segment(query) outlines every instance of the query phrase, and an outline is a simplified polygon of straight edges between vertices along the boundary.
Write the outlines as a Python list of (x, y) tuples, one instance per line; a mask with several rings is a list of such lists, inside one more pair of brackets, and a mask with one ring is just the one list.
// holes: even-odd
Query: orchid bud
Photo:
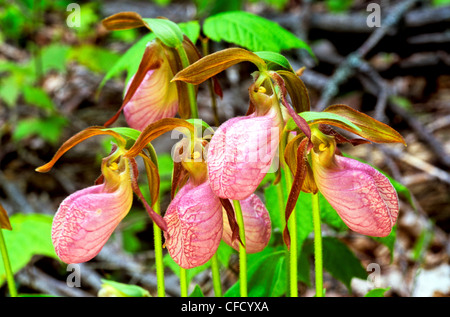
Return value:
[(52, 229), (52, 241), (58, 256), (64, 263), (79, 263), (89, 261), (98, 254), (117, 226), (130, 210), (132, 204), (133, 194), (130, 177), (130, 167), (127, 159), (121, 158), (118, 162), (109, 160), (105, 158), (102, 164), (103, 184), (93, 186), (77, 191), (63, 200), (53, 220)]
[[(147, 70), (144, 78), (137, 88), (130, 100), (124, 106), (123, 111), (127, 122), (130, 127), (141, 131), (148, 125), (163, 118), (174, 117), (178, 110), (178, 95), (176, 83), (170, 82), (174, 75), (170, 63), (169, 59), (174, 59), (170, 52), (163, 47), (160, 43), (155, 41), (150, 44), (153, 48), (152, 53), (156, 56), (152, 56), (152, 61), (154, 62), (154, 66)], [(136, 76), (135, 74), (129, 81), (125, 94), (133, 83)]]
[[(270, 168), (276, 153), (280, 138), (279, 128), (282, 119), (277, 107), (270, 107), (264, 115), (258, 115), (257, 111), (247, 116), (233, 118), (223, 123), (216, 131), (210, 142), (207, 155), (207, 161), (210, 184), (212, 189), (217, 196), (234, 200), (241, 200), (246, 198), (254, 192)], [(269, 98), (274, 102), (275, 95)], [(264, 102), (264, 107), (267, 107), (267, 102)], [(265, 98), (254, 98), (260, 100)], [(257, 110), (259, 105), (255, 105)]]
[[(245, 235), (245, 245), (247, 253), (254, 253), (262, 251), (268, 244), (271, 234), (271, 222), (269, 214), (264, 204), (256, 194), (252, 194), (247, 198), (240, 201), (244, 225)], [(232, 241), (232, 230), (227, 219), (225, 210), (224, 212), (223, 221), (223, 234), (222, 238), (228, 245), (232, 246), (235, 250), (239, 250), (239, 240)]]
[(165, 245), (173, 260), (182, 267), (187, 269), (199, 266), (209, 261), (216, 251), (219, 245), (222, 235), (222, 205), (218, 197), (214, 195), (207, 181), (197, 186), (191, 181), (190, 181), (180, 189), (168, 207), (164, 218), (167, 224), (167, 231), (164, 232), (165, 240)]
[(333, 137), (321, 135), (320, 139), (327, 139), (325, 143), (317, 142), (311, 152), (312, 158), (312, 167), (315, 181), (319, 190), (351, 230), (365, 235), (383, 237), (389, 234), (397, 219), (399, 208), (397, 193), (387, 177), (368, 165), (352, 159), (334, 154), (335, 146)]

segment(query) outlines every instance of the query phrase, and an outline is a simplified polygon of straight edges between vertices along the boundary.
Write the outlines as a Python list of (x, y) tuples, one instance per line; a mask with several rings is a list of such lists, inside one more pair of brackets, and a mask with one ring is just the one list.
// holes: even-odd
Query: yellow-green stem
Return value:
[[(195, 119), (199, 117), (198, 113), (198, 109), (196, 97), (195, 87), (191, 84), (187, 84), (188, 94), (190, 106), (191, 113), (190, 117)], [(178, 54), (180, 58), (183, 68), (189, 67), (190, 63), (187, 55), (182, 45), (180, 45), (177, 49)]]
[[(289, 273), (290, 297), (298, 297), (298, 256), (297, 247), (298, 249), (297, 240), (297, 229), (296, 208), (293, 209), (288, 221), (288, 227), (290, 235), (289, 261)], [(287, 192), (291, 192), (290, 191), (293, 182), (291, 173), (289, 168), (285, 168), (284, 172), (286, 183)]]
[(239, 200), (233, 200), (233, 204), (236, 216), (236, 220), (239, 227), (239, 232), (240, 238), (243, 244), (239, 244), (239, 263), (240, 269), (239, 267), (240, 289), (240, 297), (248, 297), (247, 280), (247, 259), (245, 243), (245, 231), (243, 217), (241, 208)]
[(180, 289), (181, 297), (187, 297), (188, 295), (188, 288), (187, 273), (187, 269), (180, 267)]
[[(157, 282), (157, 293), (159, 297), (165, 297), (165, 292), (164, 269), (163, 259), (162, 236), (162, 232), (160, 228), (153, 222), (154, 239), (155, 259), (156, 268)], [(160, 203), (159, 198), (154, 207), (154, 211), (158, 214), (160, 214)]]
[(222, 297), (222, 289), (220, 277), (219, 264), (217, 257), (217, 253), (215, 253), (212, 258), (211, 261), (211, 265), (213, 284), (214, 292), (216, 297)]
[(314, 238), (314, 246), (315, 268), (316, 297), (323, 297), (323, 269), (322, 246), (321, 223), (320, 215), (319, 202), (319, 194), (312, 194), (312, 210), (313, 216)]
[(17, 297), (17, 292), (15, 284), (14, 277), (11, 267), (8, 254), (5, 240), (3, 234), (1, 227), (0, 229), (0, 249), (2, 256), (2, 258), (4, 265), (6, 276), (6, 278), (11, 298), (12, 297)]

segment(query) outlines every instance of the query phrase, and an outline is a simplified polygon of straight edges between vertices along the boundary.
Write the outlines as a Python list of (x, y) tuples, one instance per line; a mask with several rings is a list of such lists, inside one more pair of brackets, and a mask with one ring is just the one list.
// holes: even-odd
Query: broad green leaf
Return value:
[(194, 288), (194, 289), (189, 296), (190, 297), (205, 297), (199, 285), (197, 283)]
[(364, 297), (384, 297), (384, 294), (392, 287), (388, 287), (386, 288), (378, 288), (370, 290), (368, 293), (366, 293)]
[[(279, 297), (286, 293), (287, 287), (286, 252), (285, 250), (279, 251), (270, 248), (266, 248), (264, 251), (257, 253), (248, 255), (248, 262), (249, 264), (247, 272), (248, 280), (248, 297)], [(226, 297), (236, 297), (240, 296), (239, 291), (239, 286), (240, 282), (238, 281), (223, 295)]]
[(206, 35), (213, 40), (218, 42), (223, 40), (227, 42), (234, 43), (253, 51), (269, 51), (278, 52), (285, 50), (296, 48), (302, 48), (311, 52), (310, 47), (303, 41), (298, 38), (293, 34), (274, 22), (250, 13), (242, 11), (229, 11), (211, 16), (206, 19), (204, 23), (203, 30)]
[(101, 288), (99, 292), (99, 296), (104, 297), (149, 297), (151, 296), (149, 292), (141, 287), (136, 285), (132, 285), (118, 282), (110, 280), (102, 279), (102, 283)]
[(179, 47), (183, 41), (183, 34), (181, 30), (177, 24), (169, 20), (165, 19), (142, 18), (142, 20), (147, 24), (149, 28), (155, 35), (159, 39), (166, 45), (173, 48)]
[(283, 68), (288, 70), (293, 71), (292, 67), (287, 59), (287, 58), (280, 54), (275, 52), (266, 51), (262, 51), (260, 52), (255, 52), (255, 54), (264, 60), (268, 63), (268, 69), (273, 69), (272, 65), (275, 64), (275, 67), (279, 68), (280, 65)]
[[(13, 229), (12, 231), (5, 231), (3, 232), (8, 252), (12, 270), (14, 274), (26, 266), (34, 255), (42, 255), (51, 257), (57, 259), (51, 239), (51, 233), (52, 217), (47, 215), (37, 214), (15, 214), (10, 217), (11, 225)], [(2, 259), (0, 259), (0, 285), (2, 285), (5, 280), (4, 264)]]

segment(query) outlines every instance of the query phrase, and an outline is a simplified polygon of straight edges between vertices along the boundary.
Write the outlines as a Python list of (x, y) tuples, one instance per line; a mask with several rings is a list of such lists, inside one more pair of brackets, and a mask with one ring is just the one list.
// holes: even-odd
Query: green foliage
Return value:
[(432, 2), (433, 6), (445, 6), (450, 5), (450, 0), (433, 0)]
[(83, 65), (93, 72), (103, 74), (107, 73), (120, 58), (119, 54), (116, 53), (98, 46), (88, 44), (74, 47), (68, 52), (67, 59), (70, 61), (75, 61), (82, 65)]
[(58, 141), (63, 128), (64, 128), (69, 121), (64, 117), (56, 115), (43, 118), (30, 118), (24, 119), (19, 121), (13, 133), (13, 141), (19, 141), (30, 136), (36, 135), (40, 137), (46, 141), (52, 144), (56, 144)]
[(102, 279), (102, 284), (101, 286), (100, 295), (106, 296), (123, 297), (150, 297), (150, 293), (146, 290), (139, 286), (122, 283), (110, 280)]
[(204, 297), (204, 295), (199, 285), (196, 284), (194, 288), (194, 289), (189, 296), (190, 297)]
[(328, 9), (329, 10), (334, 13), (338, 13), (345, 12), (349, 10), (353, 4), (354, 0), (326, 0), (326, 5)]
[(377, 288), (369, 291), (364, 297), (384, 297), (384, 294), (391, 288), (389, 287), (387, 288)]
[[(7, 247), (12, 270), (14, 274), (26, 266), (33, 256), (38, 255), (45, 255), (57, 259), (51, 239), (51, 231), (52, 217), (50, 216), (39, 214), (15, 214), (10, 217), (10, 220), (13, 231), (8, 231), (4, 230), (3, 232)], [(0, 286), (5, 282), (5, 274), (3, 260), (0, 260)]]
[[(254, 254), (248, 254), (248, 281), (249, 297), (279, 297), (286, 293), (287, 285), (286, 252), (283, 248), (273, 248), (269, 247), (262, 251)], [(228, 289), (224, 296), (231, 297), (239, 297), (239, 287), (240, 282), (239, 281)]]
[[(242, 11), (229, 11), (211, 16), (206, 19), (203, 26), (203, 30), (206, 35), (213, 40), (218, 42), (222, 40), (239, 45), (253, 51), (269, 51), (278, 52), (295, 48), (302, 48), (312, 52), (308, 45), (293, 34), (274, 22), (250, 13)], [(267, 33), (265, 30), (271, 30)]]

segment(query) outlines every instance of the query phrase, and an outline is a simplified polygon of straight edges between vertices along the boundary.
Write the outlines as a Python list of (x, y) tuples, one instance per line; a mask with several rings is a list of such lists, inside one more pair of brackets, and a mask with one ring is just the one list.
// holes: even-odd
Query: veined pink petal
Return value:
[(187, 269), (199, 266), (207, 262), (215, 253), (219, 245), (222, 235), (222, 206), (220, 201), (211, 190), (208, 181), (196, 186), (189, 182), (181, 188), (172, 201), (169, 206), (164, 217), (168, 227), (168, 231), (164, 232), (165, 240), (165, 244), (173, 260), (182, 267)]
[[(269, 214), (264, 204), (256, 194), (252, 194), (247, 198), (240, 201), (244, 223), (246, 252), (249, 253), (254, 253), (262, 251), (268, 244), (271, 234), (271, 222)], [(225, 210), (224, 212), (223, 221), (223, 234), (222, 238), (226, 243), (234, 248), (234, 249), (239, 250), (240, 241), (236, 240), (232, 243), (232, 231), (227, 218)]]
[(387, 236), (390, 232), (396, 221), (398, 215), (399, 207), (397, 194), (394, 188), (388, 179), (382, 174), (368, 165), (352, 159), (336, 155), (335, 158), (335, 166), (330, 168), (323, 167), (313, 161), (313, 168), (315, 181), (320, 191), (350, 229), (361, 234), (380, 237)]
[[(169, 81), (174, 77), (168, 62), (165, 58), (160, 67), (156, 69), (152, 69), (148, 71), (145, 77), (133, 96), (123, 109), (126, 120), (130, 127), (142, 131), (148, 125), (163, 118), (174, 117), (178, 110), (178, 97), (176, 84)], [(129, 81), (130, 84), (134, 76)]]
[(270, 168), (278, 147), (279, 139), (279, 119), (275, 109), (271, 109), (266, 115), (262, 116), (248, 115), (250, 116), (232, 118), (221, 125), (214, 134), (209, 145), (207, 156), (207, 162), (210, 184), (212, 189), (217, 196), (234, 200), (240, 200), (244, 199), (254, 192)]
[[(129, 177), (121, 177), (121, 182), (119, 186), (111, 187), (107, 187), (107, 183), (93, 186), (77, 191), (63, 200), (53, 220), (52, 229), (52, 239), (55, 250), (60, 259), (66, 263), (79, 263), (89, 261), (98, 254), (119, 223), (126, 215), (129, 211), (131, 207), (133, 194)], [(115, 188), (114, 191), (107, 188)]]

